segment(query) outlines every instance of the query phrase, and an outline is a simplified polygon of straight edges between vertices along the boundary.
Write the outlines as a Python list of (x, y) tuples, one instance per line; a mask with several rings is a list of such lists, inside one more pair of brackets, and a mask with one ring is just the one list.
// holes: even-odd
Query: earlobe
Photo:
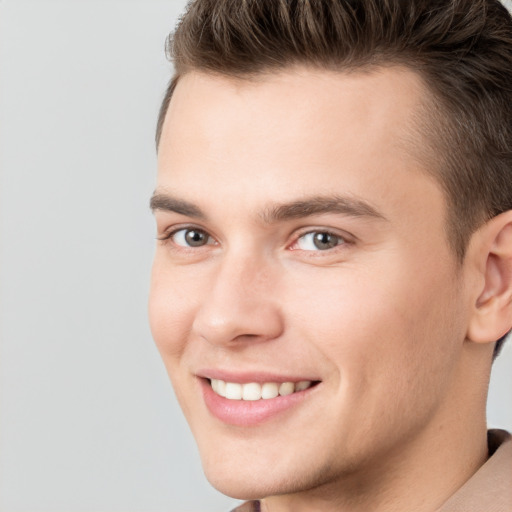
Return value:
[(512, 211), (508, 211), (492, 219), (479, 229), (478, 238), (478, 246), (475, 251), (479, 261), (478, 267), (483, 285), (478, 291), (478, 295), (474, 304), (472, 313), (468, 328), (467, 338), (471, 341), (479, 343), (490, 343), (497, 340), (512, 328)]

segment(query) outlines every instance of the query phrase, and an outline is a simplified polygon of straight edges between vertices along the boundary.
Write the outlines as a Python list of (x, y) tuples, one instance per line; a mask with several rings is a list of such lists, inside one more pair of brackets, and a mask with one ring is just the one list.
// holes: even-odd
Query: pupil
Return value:
[(337, 245), (337, 241), (336, 237), (328, 233), (316, 233), (314, 237), (314, 242), (315, 246), (319, 249), (328, 249), (333, 247)]
[(205, 234), (198, 231), (191, 230), (186, 233), (185, 237), (188, 244), (189, 245), (194, 247), (204, 245), (206, 241), (206, 239)]

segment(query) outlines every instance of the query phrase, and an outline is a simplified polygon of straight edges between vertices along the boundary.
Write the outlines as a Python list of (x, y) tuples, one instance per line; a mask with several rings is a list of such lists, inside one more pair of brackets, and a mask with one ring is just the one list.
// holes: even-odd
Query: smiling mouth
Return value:
[(228, 382), (218, 379), (209, 379), (210, 385), (214, 393), (229, 400), (237, 400), (252, 401), (267, 400), (275, 398), (279, 396), (287, 396), (307, 389), (317, 384), (319, 381), (309, 381), (307, 380), (295, 382), (270, 382), (258, 383), (254, 382), (241, 384), (241, 383)]

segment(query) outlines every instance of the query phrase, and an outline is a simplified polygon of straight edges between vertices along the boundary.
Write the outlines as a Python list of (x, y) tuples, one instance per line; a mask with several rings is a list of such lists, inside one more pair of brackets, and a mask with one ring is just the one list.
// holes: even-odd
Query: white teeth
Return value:
[(223, 397), (227, 396), (226, 395), (226, 389), (225, 391), (226, 386), (226, 382), (221, 380), (215, 379), (211, 379), (211, 386), (214, 391), (219, 395)]
[(253, 400), (253, 401), (261, 399), (262, 395), (262, 388), (260, 384), (256, 383), (247, 383), (242, 386), (242, 394), (243, 400)]
[(295, 392), (303, 391), (307, 389), (312, 385), (312, 381), (286, 382), (281, 383), (267, 382), (262, 384), (256, 383), (247, 383), (243, 384), (228, 382), (218, 379), (211, 379), (211, 387), (216, 394), (231, 400), (237, 400), (256, 401), (262, 399), (271, 399), (276, 397), (289, 395)]
[(225, 397), (226, 397), (226, 382), (221, 380), (218, 380), (218, 388), (217, 392), (220, 396)]
[(295, 386), (293, 382), (285, 382), (280, 384), (279, 389), (279, 395), (284, 396), (292, 394), (295, 390)]
[(261, 395), (263, 399), (269, 399), (277, 397), (279, 394), (279, 389), (277, 384), (275, 383), (263, 383), (262, 388)]
[(242, 385), (237, 383), (226, 382), (225, 389), (225, 398), (233, 400), (241, 400), (242, 398)]

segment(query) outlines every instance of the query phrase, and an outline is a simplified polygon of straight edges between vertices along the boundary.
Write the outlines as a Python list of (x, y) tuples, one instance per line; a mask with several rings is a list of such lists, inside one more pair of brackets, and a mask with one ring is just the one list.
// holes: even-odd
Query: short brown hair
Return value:
[[(433, 155), (440, 155), (442, 164), (436, 175), (446, 194), (449, 211), (447, 227), (449, 240), (459, 261), (463, 260), (470, 235), (485, 221), (512, 208), (512, 19), (506, 8), (497, 0), (196, 0), (190, 2), (175, 31), (167, 40), (167, 52), (175, 67), (175, 73), (168, 86), (159, 114), (156, 137), (158, 147), (164, 120), (173, 91), (180, 77), (191, 70), (237, 77), (249, 77), (265, 72), (274, 71), (300, 64), (332, 70), (357, 69), (394, 64), (405, 66), (420, 74), (432, 95), (425, 130)], [(503, 337), (496, 345), (496, 355), (503, 341)]]

